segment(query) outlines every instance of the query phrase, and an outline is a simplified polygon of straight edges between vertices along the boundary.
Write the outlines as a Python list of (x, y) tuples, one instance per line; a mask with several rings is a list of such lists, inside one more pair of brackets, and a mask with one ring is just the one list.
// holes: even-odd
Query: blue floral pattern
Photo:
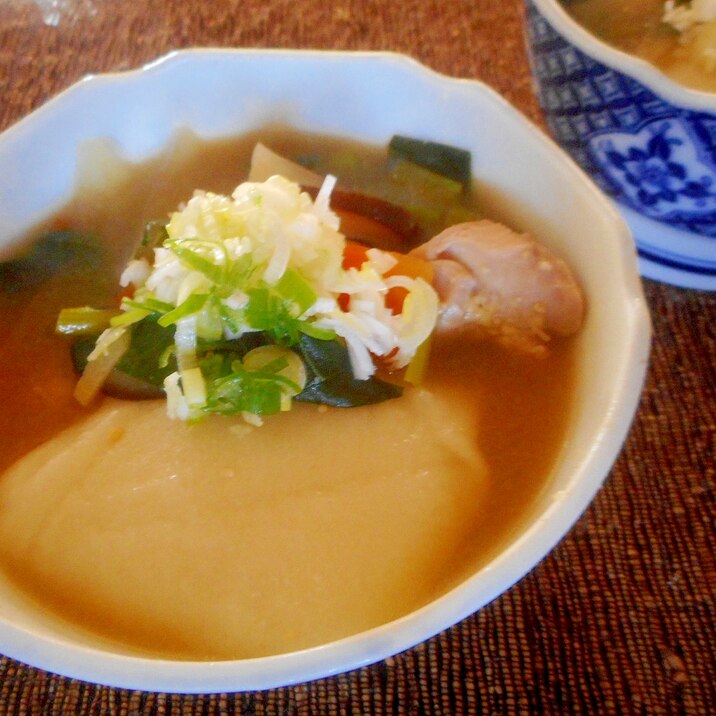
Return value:
[(688, 111), (671, 106), (637, 81), (612, 70), (587, 56), (560, 36), (528, 0), (527, 5), (527, 30), (530, 41), (530, 59), (537, 82), (538, 97), (550, 129), (559, 142), (607, 194), (639, 212), (683, 230), (716, 238), (716, 117), (703, 112)]
[(713, 190), (714, 178), (710, 168), (701, 164), (694, 150), (694, 146), (679, 123), (660, 120), (647, 125), (638, 133), (626, 135), (619, 133), (605, 133), (588, 143), (590, 149), (613, 184), (621, 186), (624, 195), (632, 206), (639, 206), (642, 212), (651, 217), (662, 221), (674, 218), (678, 221), (680, 216), (687, 212), (694, 214), (709, 214), (716, 211), (716, 194)]

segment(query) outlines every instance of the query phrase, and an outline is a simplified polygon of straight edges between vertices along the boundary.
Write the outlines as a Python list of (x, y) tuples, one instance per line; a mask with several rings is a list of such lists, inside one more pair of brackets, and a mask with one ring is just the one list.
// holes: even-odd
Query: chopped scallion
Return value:
[(169, 303), (161, 301), (151, 296), (146, 296), (140, 300), (125, 298), (122, 301), (122, 308), (132, 308), (146, 310), (149, 312), (162, 314), (167, 313), (175, 308), (173, 305)]
[(59, 314), (56, 325), (56, 332), (65, 335), (79, 336), (84, 335), (95, 335), (100, 333), (108, 327), (111, 320), (120, 313), (115, 310), (106, 310), (87, 307), (63, 308)]
[(110, 325), (113, 327), (124, 326), (128, 326), (138, 322), (150, 315), (151, 311), (140, 308), (133, 308), (128, 311), (125, 311), (113, 317), (110, 321)]
[(196, 313), (202, 309), (208, 298), (208, 294), (191, 294), (185, 301), (175, 308), (158, 319), (158, 324), (163, 327), (167, 327), (174, 324), (181, 319), (192, 314)]
[(287, 269), (274, 288), (281, 297), (287, 300), (292, 301), (299, 307), (301, 313), (303, 313), (315, 303), (317, 297), (314, 291), (305, 279), (303, 279), (295, 270)]
[(225, 248), (221, 245), (224, 255), (224, 260), (220, 263), (216, 263), (204, 257), (197, 251), (187, 246), (189, 242), (181, 243), (177, 241), (166, 244), (180, 259), (184, 263), (192, 269), (202, 274), (215, 284), (222, 285), (226, 279), (228, 259), (225, 254)]
[(335, 340), (337, 336), (333, 329), (321, 328), (307, 321), (302, 321), (299, 326), (299, 329), (301, 333), (316, 339), (326, 341)]

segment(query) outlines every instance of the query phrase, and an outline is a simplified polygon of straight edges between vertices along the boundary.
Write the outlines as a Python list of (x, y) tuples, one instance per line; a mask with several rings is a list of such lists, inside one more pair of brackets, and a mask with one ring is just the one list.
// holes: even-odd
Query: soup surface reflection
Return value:
[[(86, 261), (73, 259), (43, 276), (4, 265), (0, 295), (0, 323), (5, 350), (0, 355), (0, 470), (0, 569), (43, 614), (83, 632), (89, 640), (134, 653), (184, 659), (231, 659), (274, 654), (324, 643), (398, 618), (450, 589), (491, 558), (528, 516), (557, 457), (569, 414), (574, 362), (570, 344), (555, 339), (545, 360), (513, 354), (493, 345), (443, 341), (434, 346), (428, 380), (399, 399), (351, 410), (303, 405), (254, 429), (238, 419), (213, 417), (192, 426), (167, 420), (164, 401), (129, 402), (106, 398), (86, 411), (71, 398), (75, 377), (65, 341), (52, 333), (60, 307), (112, 301), (119, 272), (146, 220), (167, 215), (197, 187), (226, 192), (245, 177), (254, 136), (226, 143), (204, 144), (186, 137), (169, 156), (140, 167), (128, 167), (98, 145), (88, 148), (88, 167), (102, 160), (102, 174), (84, 169), (76, 198), (47, 228), (70, 227), (102, 238)], [(361, 146), (361, 163), (347, 161), (357, 147), (334, 140), (262, 131), (261, 140), (293, 158), (312, 154), (315, 163), (357, 186), (380, 188), (385, 151)]]
[(695, 26), (682, 34), (662, 21), (664, 10), (664, 0), (563, 0), (564, 7), (576, 20), (597, 37), (619, 49), (639, 57), (655, 65), (674, 80), (688, 87), (709, 92), (716, 92), (716, 62), (713, 57), (716, 50), (716, 23), (707, 23)]

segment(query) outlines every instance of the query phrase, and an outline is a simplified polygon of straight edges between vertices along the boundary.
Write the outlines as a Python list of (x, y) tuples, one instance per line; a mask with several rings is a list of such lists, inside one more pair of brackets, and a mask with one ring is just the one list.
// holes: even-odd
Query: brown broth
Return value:
[(716, 71), (711, 60), (702, 56), (701, 44), (709, 41), (698, 37), (702, 31), (696, 28), (682, 34), (662, 22), (664, 0), (562, 0), (566, 10), (586, 29), (600, 39), (617, 48), (641, 58), (653, 64), (676, 81), (688, 87), (711, 92), (716, 91)]
[[(259, 644), (245, 652), (234, 644), (220, 645), (190, 638), (187, 634), (129, 604), (110, 609), (83, 583), (65, 582), (5, 550), (0, 550), (0, 567), (43, 611), (131, 651), (187, 659), (248, 657), (307, 646), (347, 635), (397, 617), (424, 604), (454, 586), (494, 556), (528, 518), (558, 457), (570, 414), (575, 359), (570, 341), (555, 341), (547, 359), (539, 360), (506, 352), (489, 344), (437, 343), (426, 387), (452, 400), (458, 412), (474, 416), (478, 446), (488, 469), (479, 497), (463, 506), (450, 539), (416, 573), (405, 576), (407, 588), (366, 607), (347, 623), (327, 618), (323, 604), (321, 624), (305, 624), (305, 634), (287, 635), (283, 644)], [(65, 341), (52, 333), (58, 309), (69, 304), (112, 304), (118, 274), (146, 220), (164, 216), (198, 187), (227, 193), (245, 176), (256, 135), (227, 142), (205, 144), (185, 137), (172, 154), (139, 167), (108, 169), (121, 183), (93, 189), (80, 182), (77, 197), (49, 226), (70, 226), (104, 236), (109, 247), (94, 270), (62, 274), (38, 286), (0, 294), (0, 322), (5, 349), (0, 355), (0, 473), (27, 452), (89, 415), (71, 397), (74, 379)], [(282, 153), (296, 157), (320, 150), (319, 164), (341, 175), (346, 143), (274, 130), (260, 133), (261, 140)], [(373, 176), (379, 185), (384, 150), (359, 147), (364, 160), (351, 166), (356, 187), (368, 187)], [(105, 274), (108, 280), (96, 283), (95, 276)]]

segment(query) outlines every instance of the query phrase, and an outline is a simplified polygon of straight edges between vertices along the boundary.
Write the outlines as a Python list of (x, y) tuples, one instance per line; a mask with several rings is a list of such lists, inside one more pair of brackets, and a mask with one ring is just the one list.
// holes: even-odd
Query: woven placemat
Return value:
[[(624, 451), (592, 506), (556, 550), (522, 581), (488, 607), (426, 643), (371, 667), (304, 685), (258, 693), (194, 696), (133, 692), (87, 684), (52, 675), (5, 658), (0, 661), (0, 714), (538, 714), (716, 714), (715, 537), (716, 516), (714, 450), (716, 436), (716, 296), (645, 282), (655, 328), (652, 361), (640, 409)], [(133, 68), (172, 49), (193, 46), (282, 47), (391, 50), (403, 52), (446, 74), (484, 79), (535, 121), (542, 121), (532, 91), (522, 37), (523, 8), (519, 0), (430, 1), (286, 0), (172, 0), (129, 3), (107, 0), (43, 4), (60, 7), (59, 25), (48, 24), (36, 2), (0, 2), (0, 130), (88, 72)]]

